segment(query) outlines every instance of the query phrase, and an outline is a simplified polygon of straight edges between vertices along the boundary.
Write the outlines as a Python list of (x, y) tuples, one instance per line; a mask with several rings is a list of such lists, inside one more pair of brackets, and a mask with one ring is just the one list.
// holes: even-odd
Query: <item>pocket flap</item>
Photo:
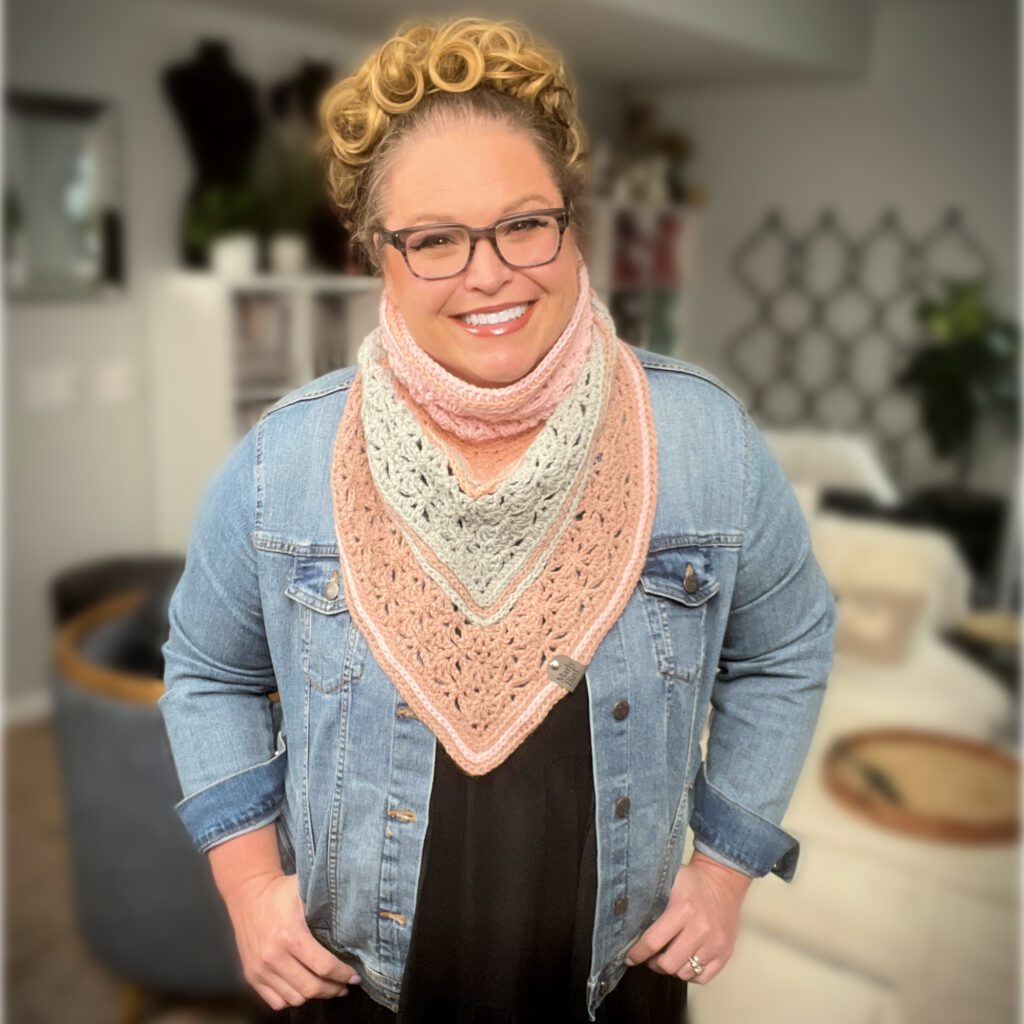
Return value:
[(337, 557), (330, 556), (296, 555), (294, 559), (292, 578), (285, 592), (287, 596), (312, 609), (325, 614), (336, 614), (347, 610), (347, 604), (340, 574), (340, 565)]
[(665, 549), (648, 553), (641, 576), (641, 584), (646, 592), (667, 598), (692, 607), (699, 606), (720, 590), (720, 581), (714, 571), (711, 552), (704, 548), (688, 546)]

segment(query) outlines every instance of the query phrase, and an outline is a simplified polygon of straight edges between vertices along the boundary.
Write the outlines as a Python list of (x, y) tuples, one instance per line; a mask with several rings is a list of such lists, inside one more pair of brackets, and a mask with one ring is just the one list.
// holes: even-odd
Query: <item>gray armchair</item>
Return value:
[[(195, 850), (173, 807), (182, 796), (157, 700), (163, 690), (163, 681), (109, 667), (123, 664), (122, 649), (130, 640), (133, 617), (146, 605), (144, 589), (112, 596), (75, 614), (58, 632), (51, 675), (60, 773), (67, 818), (75, 912), (82, 937), (93, 955), (127, 984), (125, 1022), (136, 1019), (145, 994), (198, 999), (246, 994), (229, 918), (213, 882), (206, 858)], [(272, 701), (276, 726), (280, 725), (279, 702)]]

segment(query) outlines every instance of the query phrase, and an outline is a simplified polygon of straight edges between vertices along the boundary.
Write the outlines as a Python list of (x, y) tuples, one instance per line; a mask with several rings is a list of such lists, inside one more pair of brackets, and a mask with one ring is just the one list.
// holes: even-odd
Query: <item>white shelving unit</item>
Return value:
[(231, 279), (204, 272), (178, 271), (156, 275), (148, 284), (146, 328), (158, 543), (171, 551), (186, 551), (199, 496), (228, 453), (263, 411), (288, 392), (333, 369), (355, 363), (357, 345), (376, 324), (382, 283), (379, 278), (332, 275), (258, 275)]
[(584, 200), (589, 213), (590, 231), (585, 251), (592, 286), (609, 308), (621, 338), (639, 346), (672, 355), (681, 355), (691, 307), (688, 294), (699, 223), (699, 207), (691, 204), (640, 202), (597, 197)]

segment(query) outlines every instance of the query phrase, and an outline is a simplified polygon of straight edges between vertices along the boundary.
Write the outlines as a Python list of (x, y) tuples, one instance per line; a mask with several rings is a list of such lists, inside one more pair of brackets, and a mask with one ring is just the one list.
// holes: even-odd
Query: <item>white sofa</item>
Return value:
[[(885, 830), (847, 810), (826, 792), (822, 782), (822, 756), (834, 738), (862, 728), (906, 725), (991, 741), (1015, 753), (1019, 709), (1004, 686), (941, 639), (938, 632), (967, 611), (969, 572), (950, 540), (934, 531), (816, 511), (816, 480), (807, 478), (807, 466), (831, 464), (826, 452), (787, 461), (785, 446), (774, 447), (808, 514), (815, 553), (833, 589), (867, 585), (920, 594), (923, 606), (900, 662), (891, 665), (839, 649), (806, 765), (782, 826), (801, 841), (801, 855), (792, 883), (770, 874), (752, 883), (743, 910), (744, 923), (733, 956), (720, 975), (706, 985), (689, 985), (690, 1018), (694, 1024), (1005, 1024), (1017, 1021), (1019, 854), (1018, 843), (973, 846), (920, 839)], [(867, 486), (875, 485), (882, 470), (872, 467)]]

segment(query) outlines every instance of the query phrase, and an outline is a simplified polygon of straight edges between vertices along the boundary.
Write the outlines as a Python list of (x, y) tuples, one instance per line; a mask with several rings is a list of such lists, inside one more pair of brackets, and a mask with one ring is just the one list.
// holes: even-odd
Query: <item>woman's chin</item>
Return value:
[(536, 364), (536, 360), (532, 361), (523, 358), (523, 353), (521, 349), (512, 352), (502, 353), (494, 353), (491, 358), (476, 359), (451, 371), (469, 382), (482, 387), (497, 387), (506, 386), (514, 383), (529, 373)]

